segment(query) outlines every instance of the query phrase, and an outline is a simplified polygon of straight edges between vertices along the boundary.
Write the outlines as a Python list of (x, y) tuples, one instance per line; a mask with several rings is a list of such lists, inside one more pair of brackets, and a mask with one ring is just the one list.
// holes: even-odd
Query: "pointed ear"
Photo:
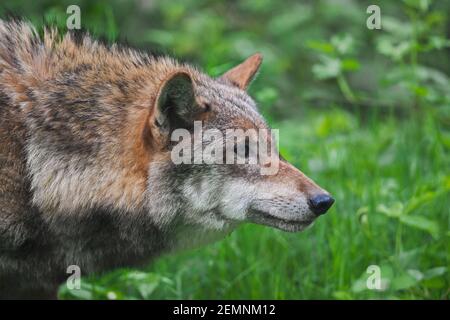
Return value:
[(194, 118), (200, 111), (195, 99), (194, 85), (191, 76), (185, 72), (176, 72), (163, 81), (160, 87), (156, 101), (155, 112), (153, 120), (158, 128), (163, 132), (168, 133), (174, 129), (179, 128), (184, 128), (189, 127)]
[(220, 77), (226, 79), (239, 88), (245, 90), (253, 79), (259, 68), (262, 62), (262, 55), (259, 53), (255, 53), (240, 64), (225, 73)]

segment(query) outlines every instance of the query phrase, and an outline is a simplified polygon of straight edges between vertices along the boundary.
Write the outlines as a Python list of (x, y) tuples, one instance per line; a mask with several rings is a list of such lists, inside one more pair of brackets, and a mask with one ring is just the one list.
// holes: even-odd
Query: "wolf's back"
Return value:
[(26, 161), (24, 151), (25, 133), (23, 121), (19, 107), (14, 102), (24, 87), (19, 75), (25, 72), (27, 68), (22, 59), (25, 57), (24, 53), (33, 50), (32, 40), (34, 36), (34, 29), (26, 24), (18, 22), (7, 22), (0, 20), (0, 244), (0, 248), (5, 250), (10, 246), (20, 245), (26, 236), (23, 216), (28, 202), (28, 196), (25, 167)]
[[(24, 85), (23, 82), (23, 76), (36, 76), (32, 67), (33, 60), (40, 59), (45, 51), (44, 43), (40, 38), (33, 26), (25, 22), (17, 21), (13, 20), (9, 21), (0, 20), (0, 85), (8, 87), (11, 85)], [(7, 96), (13, 94), (14, 89), (6, 92)], [(20, 74), (22, 78), (18, 78)]]

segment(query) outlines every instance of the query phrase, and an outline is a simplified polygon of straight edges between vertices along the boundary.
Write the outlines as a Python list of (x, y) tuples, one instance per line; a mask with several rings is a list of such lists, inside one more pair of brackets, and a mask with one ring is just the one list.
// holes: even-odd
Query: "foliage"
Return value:
[[(87, 282), (88, 286), (95, 286), (96, 290), (89, 290), (89, 298), (107, 299), (112, 294), (116, 298), (147, 299), (167, 298), (178, 299), (220, 299), (225, 298), (296, 299), (331, 298), (344, 299), (378, 298), (387, 299), (448, 298), (448, 246), (449, 236), (448, 227), (450, 199), (450, 174), (443, 169), (450, 166), (449, 147), (442, 143), (437, 120), (431, 115), (411, 121), (399, 122), (393, 118), (385, 119), (371, 113), (368, 124), (363, 123), (350, 113), (339, 109), (331, 109), (321, 115), (312, 110), (300, 121), (287, 120), (276, 124), (280, 131), (281, 151), (285, 157), (334, 194), (336, 203), (329, 213), (318, 220), (313, 227), (300, 234), (290, 234), (260, 226), (246, 225), (221, 242), (179, 254), (165, 257), (149, 267), (145, 273), (127, 270), (118, 271), (100, 278), (92, 277)], [(368, 275), (365, 270), (372, 264), (379, 265), (386, 288), (380, 291), (368, 290), (365, 285)], [(139, 286), (150, 284), (130, 281), (136, 273), (143, 279), (149, 279), (152, 290), (142, 291)], [(65, 298), (80, 298), (80, 294), (62, 287), (61, 296)]]
[[(67, 5), (79, 4), (82, 14), (82, 25), (96, 36), (111, 42), (125, 40), (135, 47), (173, 55), (203, 67), (211, 75), (218, 75), (256, 51), (264, 53), (264, 65), (250, 91), (273, 126), (280, 129), (280, 152), (335, 196), (336, 203), (329, 213), (318, 220), (315, 226), (300, 234), (289, 234), (259, 226), (245, 225), (221, 242), (202, 248), (162, 258), (145, 270), (118, 270), (103, 276), (92, 276), (82, 281), (82, 290), (69, 290), (61, 285), (60, 297), (70, 299), (244, 298), (291, 299), (333, 298), (340, 299), (380, 298), (385, 299), (449, 299), (449, 278), (450, 138), (450, 79), (449, 1), (433, 0), (375, 1), (381, 8), (382, 30), (366, 29), (366, 9), (373, 1), (306, 1), (244, 0), (240, 1), (184, 0), (162, 1), (125, 1), (51, 0), (33, 1), (2, 1), (0, 12), (17, 11), (41, 27), (44, 22), (65, 27)], [(367, 266), (380, 265), (384, 289), (372, 291), (366, 288)]]

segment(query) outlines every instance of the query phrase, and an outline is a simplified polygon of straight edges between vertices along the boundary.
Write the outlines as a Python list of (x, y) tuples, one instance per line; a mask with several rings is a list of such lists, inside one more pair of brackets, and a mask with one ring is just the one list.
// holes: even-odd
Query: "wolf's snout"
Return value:
[(315, 213), (313, 214), (320, 215), (325, 214), (330, 207), (331, 207), (335, 200), (329, 195), (327, 194), (318, 194), (320, 195), (316, 195), (309, 199), (309, 205), (310, 209)]

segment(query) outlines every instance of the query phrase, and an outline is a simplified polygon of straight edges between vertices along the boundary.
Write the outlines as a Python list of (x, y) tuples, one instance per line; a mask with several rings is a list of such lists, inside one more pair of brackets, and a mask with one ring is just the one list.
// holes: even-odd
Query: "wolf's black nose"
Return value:
[(335, 200), (330, 196), (326, 194), (321, 194), (313, 196), (309, 201), (309, 204), (310, 208), (316, 215), (320, 215), (325, 214), (330, 207), (331, 207)]

